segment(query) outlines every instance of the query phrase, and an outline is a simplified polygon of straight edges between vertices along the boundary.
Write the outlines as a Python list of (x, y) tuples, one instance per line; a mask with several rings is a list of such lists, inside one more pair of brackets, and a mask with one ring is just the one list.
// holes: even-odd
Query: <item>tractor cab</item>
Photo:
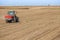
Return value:
[(11, 10), (9, 10), (8, 13), (8, 15), (15, 16), (15, 11)]

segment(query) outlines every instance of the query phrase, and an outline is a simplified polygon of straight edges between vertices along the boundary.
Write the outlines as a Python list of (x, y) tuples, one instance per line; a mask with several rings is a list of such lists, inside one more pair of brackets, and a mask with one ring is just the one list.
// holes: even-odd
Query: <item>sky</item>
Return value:
[(47, 4), (52, 5), (60, 5), (60, 0), (0, 0), (0, 6), (36, 6), (45, 5), (49, 5)]

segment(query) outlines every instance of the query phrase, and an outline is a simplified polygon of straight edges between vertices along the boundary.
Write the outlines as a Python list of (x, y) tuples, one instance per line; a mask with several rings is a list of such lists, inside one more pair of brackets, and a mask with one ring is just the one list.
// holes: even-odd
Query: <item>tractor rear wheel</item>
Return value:
[(17, 16), (16, 18), (16, 22), (19, 22), (19, 20)]
[(16, 16), (15, 15), (14, 20), (15, 22), (19, 22), (19, 18)]

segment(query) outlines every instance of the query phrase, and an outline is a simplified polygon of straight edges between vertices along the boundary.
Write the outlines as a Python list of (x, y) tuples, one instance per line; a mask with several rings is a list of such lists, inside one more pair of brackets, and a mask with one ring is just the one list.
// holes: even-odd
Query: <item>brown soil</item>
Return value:
[[(60, 33), (60, 7), (0, 7), (0, 40), (60, 40), (60, 35), (59, 37)], [(9, 10), (15, 10), (16, 11), (16, 15), (20, 18), (19, 19), (20, 22), (18, 23), (5, 23), (5, 21), (3, 17), (5, 16), (3, 15), (6, 15), (8, 11)]]

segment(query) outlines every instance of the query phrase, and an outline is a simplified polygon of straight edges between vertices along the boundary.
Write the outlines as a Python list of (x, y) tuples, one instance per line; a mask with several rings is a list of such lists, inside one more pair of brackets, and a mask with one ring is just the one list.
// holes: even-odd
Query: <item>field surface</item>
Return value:
[[(56, 7), (50, 6), (46, 7), (40, 6), (42, 7), (1, 7), (0, 5), (0, 40), (60, 40), (60, 7)], [(15, 10), (16, 12), (16, 14), (19, 18), (19, 23), (5, 23), (4, 17), (7, 13), (9, 10)]]

